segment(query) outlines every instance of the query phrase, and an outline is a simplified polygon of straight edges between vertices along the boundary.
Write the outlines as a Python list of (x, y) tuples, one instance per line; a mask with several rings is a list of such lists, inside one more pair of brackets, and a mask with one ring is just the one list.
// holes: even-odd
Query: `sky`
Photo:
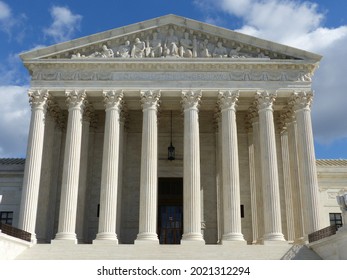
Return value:
[(314, 52), (323, 56), (320, 66), (313, 78), (314, 100), (312, 107), (312, 119), (315, 142), (316, 159), (347, 159), (347, 0), (318, 0), (314, 1), (286, 0), (170, 0), (125, 1), (105, 0), (94, 1), (0, 0), (0, 157), (25, 157), (30, 118), (30, 107), (28, 102), (27, 91), (30, 86), (30, 77), (19, 58), (19, 54), (33, 49), (58, 43), (169, 14), (173, 14), (216, 25), (264, 39)]

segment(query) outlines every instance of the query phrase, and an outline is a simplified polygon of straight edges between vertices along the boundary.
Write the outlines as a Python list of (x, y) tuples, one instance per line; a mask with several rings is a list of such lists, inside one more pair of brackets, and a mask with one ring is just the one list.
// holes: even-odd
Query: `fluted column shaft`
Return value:
[(119, 161), (119, 150), (120, 110), (120, 106), (123, 95), (122, 91), (104, 91), (104, 101), (106, 109), (106, 114), (103, 153), (102, 174), (101, 184), (100, 203), (99, 228), (95, 241), (110, 241), (118, 244), (118, 240), (116, 232), (117, 208), (117, 204)]
[(260, 139), (262, 166), (261, 164), (262, 172), (263, 198), (264, 202), (264, 232), (265, 230), (264, 241), (284, 241), (284, 237), (282, 233), (279, 185), (276, 146), (273, 112), (273, 103), (275, 99), (275, 95), (267, 92), (257, 92), (256, 97), (258, 104)]
[(289, 121), (288, 120), (287, 126), (289, 143), (289, 155), (291, 167), (290, 169), (291, 173), (292, 190), (293, 208), (294, 219), (295, 235), (295, 242), (301, 242), (304, 236), (303, 223), (303, 218), (302, 195), (302, 191), (300, 187), (301, 186), (299, 172), (299, 162), (298, 158), (297, 137), (297, 125), (295, 119), (293, 115)]
[(157, 174), (158, 154), (157, 156), (158, 135), (157, 118), (157, 110), (159, 105), (160, 91), (141, 91), (141, 99), (143, 111), (142, 143), (141, 159), (140, 198), (139, 232), (135, 243), (149, 242), (160, 243), (156, 232), (157, 230), (157, 194), (158, 190), (157, 181), (158, 181)]
[(282, 154), (283, 172), (283, 178), (285, 198), (286, 213), (287, 229), (287, 241), (294, 241), (295, 237), (294, 218), (293, 210), (292, 187), (292, 181), (290, 167), (289, 147), (288, 138), (288, 132), (286, 127), (284, 126), (281, 132), (281, 150)]
[(222, 243), (233, 241), (244, 241), (243, 235), (241, 232), (240, 189), (238, 150), (237, 134), (236, 119), (236, 104), (239, 96), (238, 92), (223, 91), (219, 93), (219, 101), (222, 117), (222, 157), (223, 179), (223, 192), (224, 226), (224, 233), (222, 237)]
[(76, 226), (77, 203), (78, 197), (79, 174), (80, 164), (82, 129), (82, 119), (86, 95), (84, 91), (67, 91), (66, 93), (69, 113), (68, 116), (68, 121), (66, 137), (62, 183), (59, 218), (58, 231), (54, 240), (69, 240), (75, 243), (77, 242), (75, 230)]
[(201, 202), (200, 191), (201, 187), (200, 176), (200, 152), (198, 108), (201, 97), (201, 92), (187, 91), (182, 91), (182, 99), (184, 115), (184, 140), (183, 179), (183, 207), (184, 219), (183, 234), (181, 244), (185, 243), (196, 242), (204, 243), (203, 237), (201, 231)]
[(306, 209), (304, 217), (304, 226), (305, 236), (320, 229), (320, 213), (317, 172), (312, 128), (311, 113), (310, 106), (312, 101), (313, 95), (311, 92), (297, 92), (293, 94), (294, 109), (297, 122), (298, 136), (299, 161), (300, 169), (300, 179), (303, 191), (303, 208)]
[(35, 231), (38, 202), (41, 169), (43, 145), (44, 141), (44, 128), (45, 126), (44, 121), (46, 112), (48, 93), (47, 91), (35, 90), (37, 91), (29, 91), (29, 101), (32, 109), (29, 133), (28, 138), (27, 154), (26, 158), (23, 182), (22, 194), (20, 211), (19, 222), (19, 228), (31, 233), (32, 234), (31, 238), (32, 242), (36, 243), (36, 236)]

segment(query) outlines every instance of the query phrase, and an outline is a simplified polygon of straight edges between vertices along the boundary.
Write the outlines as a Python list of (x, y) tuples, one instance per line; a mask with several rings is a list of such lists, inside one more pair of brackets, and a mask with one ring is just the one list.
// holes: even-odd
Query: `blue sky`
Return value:
[(0, 141), (0, 157), (25, 157), (27, 138), (30, 116), (30, 109), (26, 93), (29, 86), (29, 75), (19, 59), (18, 54), (41, 46), (45, 46), (111, 29), (168, 14), (174, 14), (217, 25), (262, 38), (300, 48), (323, 55), (322, 61), (313, 81), (315, 97), (312, 109), (313, 126), (317, 158), (347, 158), (347, 0), (321, 0), (317, 1), (281, 0), (170, 0), (124, 1), (104, 0), (94, 1), (0, 0)]

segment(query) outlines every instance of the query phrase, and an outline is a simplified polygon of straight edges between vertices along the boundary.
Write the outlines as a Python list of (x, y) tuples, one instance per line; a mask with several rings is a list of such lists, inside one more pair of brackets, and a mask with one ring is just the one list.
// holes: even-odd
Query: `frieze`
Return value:
[(132, 81), (136, 80), (141, 81), (203, 81), (207, 80), (216, 81), (281, 81), (304, 82), (311, 82), (311, 76), (302, 72), (292, 71), (279, 72), (273, 71), (241, 71), (243, 70), (226, 72), (116, 72), (94, 71), (71, 71), (53, 72), (48, 70), (46, 71), (35, 71), (32, 76), (32, 80), (37, 81), (60, 81), (58, 80), (67, 81)]

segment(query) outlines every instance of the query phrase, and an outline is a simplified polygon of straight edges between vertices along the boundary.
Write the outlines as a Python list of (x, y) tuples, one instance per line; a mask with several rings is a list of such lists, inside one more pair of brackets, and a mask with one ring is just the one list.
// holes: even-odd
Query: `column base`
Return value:
[(183, 245), (205, 245), (205, 240), (203, 238), (202, 234), (198, 233), (185, 233), (187, 234), (183, 234), (180, 244)]
[(116, 233), (112, 233), (102, 232), (97, 234), (96, 239), (93, 240), (93, 244), (105, 244), (114, 245), (118, 245), (118, 240), (117, 235)]
[(268, 233), (270, 234), (265, 234), (263, 239), (264, 245), (265, 243), (265, 242), (269, 241), (274, 242), (272, 241), (286, 242), (285, 238), (284, 240), (284, 235), (281, 233)]
[(241, 243), (247, 244), (247, 243), (244, 239), (243, 234), (237, 233), (230, 233), (228, 234), (224, 234), (222, 237), (221, 244), (227, 244), (235, 243), (243, 244)]
[(158, 244), (159, 246), (159, 241), (158, 237), (156, 233), (140, 233), (137, 235), (137, 239), (134, 242), (135, 245), (154, 245)]
[(75, 233), (61, 232), (59, 233), (57, 233), (55, 239), (53, 240), (51, 240), (51, 244), (58, 243), (56, 244), (61, 244), (62, 242), (72, 244), (77, 244), (77, 237)]

